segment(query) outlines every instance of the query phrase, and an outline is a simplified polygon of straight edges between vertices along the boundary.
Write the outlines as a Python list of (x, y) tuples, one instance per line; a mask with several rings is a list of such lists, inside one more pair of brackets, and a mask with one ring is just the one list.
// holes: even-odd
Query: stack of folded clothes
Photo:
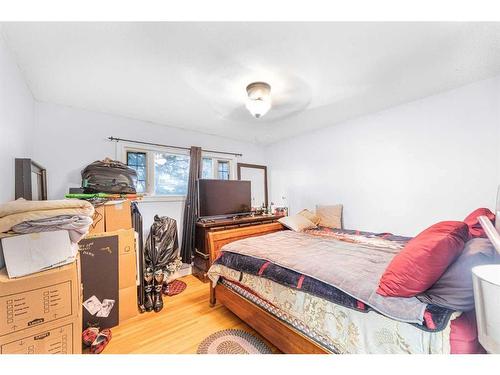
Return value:
[[(30, 201), (21, 199), (0, 205), (0, 237), (1, 241), (0, 254), (0, 268), (6, 266), (10, 277), (8, 252), (13, 265), (16, 262), (22, 262), (21, 256), (31, 257), (33, 259), (26, 259), (26, 263), (31, 262), (36, 259), (39, 268), (45, 262), (45, 269), (61, 264), (68, 263), (74, 259), (78, 250), (77, 242), (87, 234), (93, 221), (94, 208), (92, 204), (86, 201), (73, 199), (62, 200)], [(60, 263), (54, 263), (57, 259)]]

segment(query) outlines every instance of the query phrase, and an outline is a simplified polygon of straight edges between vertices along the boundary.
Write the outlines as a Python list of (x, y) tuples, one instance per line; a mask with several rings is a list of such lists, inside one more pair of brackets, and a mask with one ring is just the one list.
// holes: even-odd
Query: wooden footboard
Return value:
[[(285, 229), (285, 227), (276, 221), (275, 223), (255, 225), (251, 225), (247, 227), (243, 227), (232, 229), (217, 231), (208, 233), (208, 240), (209, 260), (211, 265), (220, 254), (220, 249), (226, 244), (242, 239), (271, 233)], [(210, 285), (210, 304), (211, 306), (215, 305), (215, 290)]]
[(219, 284), (213, 290), (218, 302), (224, 305), (246, 323), (284, 353), (291, 354), (324, 354), (330, 352), (291, 326), (280, 320), (265, 310), (229, 289), (223, 285)]
[[(217, 302), (224, 305), (241, 319), (278, 348), (284, 353), (303, 354), (321, 354), (330, 352), (300, 332), (250, 301), (227, 288), (223, 285), (219, 284), (213, 289), (210, 283), (210, 303), (212, 307)], [(211, 264), (219, 255), (221, 247), (226, 244), (240, 239), (272, 233), (285, 228), (279, 223), (271, 223), (209, 233), (208, 238)]]
[(210, 264), (213, 264), (214, 260), (219, 256), (221, 247), (229, 243), (242, 239), (271, 233), (286, 229), (279, 223), (275, 222), (275, 223), (257, 225), (253, 225), (246, 227), (210, 232), (208, 235), (208, 241)]

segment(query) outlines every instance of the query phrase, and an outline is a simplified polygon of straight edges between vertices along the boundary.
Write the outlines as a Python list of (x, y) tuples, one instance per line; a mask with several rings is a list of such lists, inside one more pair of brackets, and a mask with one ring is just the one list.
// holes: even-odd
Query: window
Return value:
[(190, 158), (186, 155), (178, 155), (159, 152), (154, 152), (154, 171), (155, 181), (154, 188), (155, 195), (186, 195), (189, 175), (189, 164)]
[[(142, 193), (148, 196), (155, 197), (182, 197), (187, 195), (190, 159), (188, 151), (156, 147), (144, 149), (125, 144), (121, 152), (128, 166), (136, 170), (138, 179), (136, 188), (138, 193)], [(216, 179), (229, 180), (235, 178), (236, 159), (225, 157), (225, 155), (214, 153), (203, 153), (202, 158), (201, 174), (203, 179)]]
[(202, 179), (209, 179), (213, 178), (213, 163), (211, 158), (206, 158), (205, 156), (202, 160)]
[(187, 193), (187, 188), (189, 173), (189, 154), (175, 151), (171, 152), (164, 149), (143, 149), (129, 148), (125, 146), (124, 150), (126, 157), (126, 162), (128, 166), (136, 170), (138, 178), (136, 188), (138, 193), (143, 193), (150, 196), (185, 196)]
[(127, 165), (133, 169), (137, 172), (137, 182), (136, 189), (138, 193), (142, 193), (146, 192), (146, 167), (147, 169), (146, 160), (146, 152), (141, 152), (127, 151)]
[(227, 161), (219, 161), (217, 162), (218, 168), (218, 176), (217, 174), (218, 179), (223, 180), (229, 180), (230, 175), (229, 168), (229, 162)]
[(216, 157), (204, 156), (202, 160), (202, 179), (214, 179), (229, 180), (233, 178), (233, 173), (232, 168), (235, 164), (232, 159), (223, 159)]

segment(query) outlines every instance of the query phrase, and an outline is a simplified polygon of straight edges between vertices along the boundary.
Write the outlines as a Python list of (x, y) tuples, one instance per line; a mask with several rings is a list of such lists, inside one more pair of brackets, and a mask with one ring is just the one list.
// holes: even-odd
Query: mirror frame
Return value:
[(15, 199), (22, 198), (29, 200), (33, 199), (31, 174), (36, 174), (40, 184), (38, 186), (40, 195), (39, 200), (48, 200), (47, 187), (47, 175), (46, 168), (29, 158), (15, 158)]
[(266, 207), (269, 207), (268, 196), (268, 185), (267, 170), (267, 166), (261, 165), (242, 163), (237, 163), (237, 179), (241, 181), (241, 168), (247, 168), (262, 169), (264, 172), (264, 183), (265, 199), (265, 203)]

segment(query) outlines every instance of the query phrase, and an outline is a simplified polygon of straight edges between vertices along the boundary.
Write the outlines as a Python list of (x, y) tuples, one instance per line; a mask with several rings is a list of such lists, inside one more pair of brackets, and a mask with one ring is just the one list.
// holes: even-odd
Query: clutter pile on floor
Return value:
[(95, 212), (89, 234), (79, 243), (82, 263), (83, 301), (83, 329), (99, 327), (103, 330), (113, 328), (138, 314), (138, 295), (137, 284), (139, 267), (137, 260), (142, 254), (142, 224), (137, 228), (132, 220), (133, 212), (139, 211), (134, 201), (142, 199), (142, 195), (136, 193), (137, 172), (125, 164), (118, 161), (107, 158), (101, 161), (95, 161), (84, 168), (81, 173), (82, 179), (81, 187), (71, 188), (65, 198), (85, 200), (94, 206)]
[(82, 344), (89, 347), (89, 353), (100, 354), (112, 338), (111, 329), (138, 314), (139, 310), (159, 312), (163, 307), (162, 295), (174, 295), (186, 288), (183, 282), (168, 284), (169, 279), (181, 267), (176, 220), (156, 215), (143, 251), (142, 216), (135, 201), (142, 196), (135, 191), (135, 171), (122, 163), (108, 159), (91, 164), (82, 171), (82, 188), (71, 188), (66, 200), (29, 201), (22, 199), (0, 205), (0, 303), (6, 302), (6, 321), (0, 321), (0, 353), (68, 353), (77, 354), (82, 352)]
[(81, 310), (80, 265), (77, 242), (89, 231), (95, 209), (90, 203), (78, 200), (30, 201), (20, 199), (0, 205), (0, 299), (6, 308), (6, 319), (0, 322), (0, 352), (7, 354), (21, 353), (26, 354), (81, 353), (80, 337), (82, 322)]

